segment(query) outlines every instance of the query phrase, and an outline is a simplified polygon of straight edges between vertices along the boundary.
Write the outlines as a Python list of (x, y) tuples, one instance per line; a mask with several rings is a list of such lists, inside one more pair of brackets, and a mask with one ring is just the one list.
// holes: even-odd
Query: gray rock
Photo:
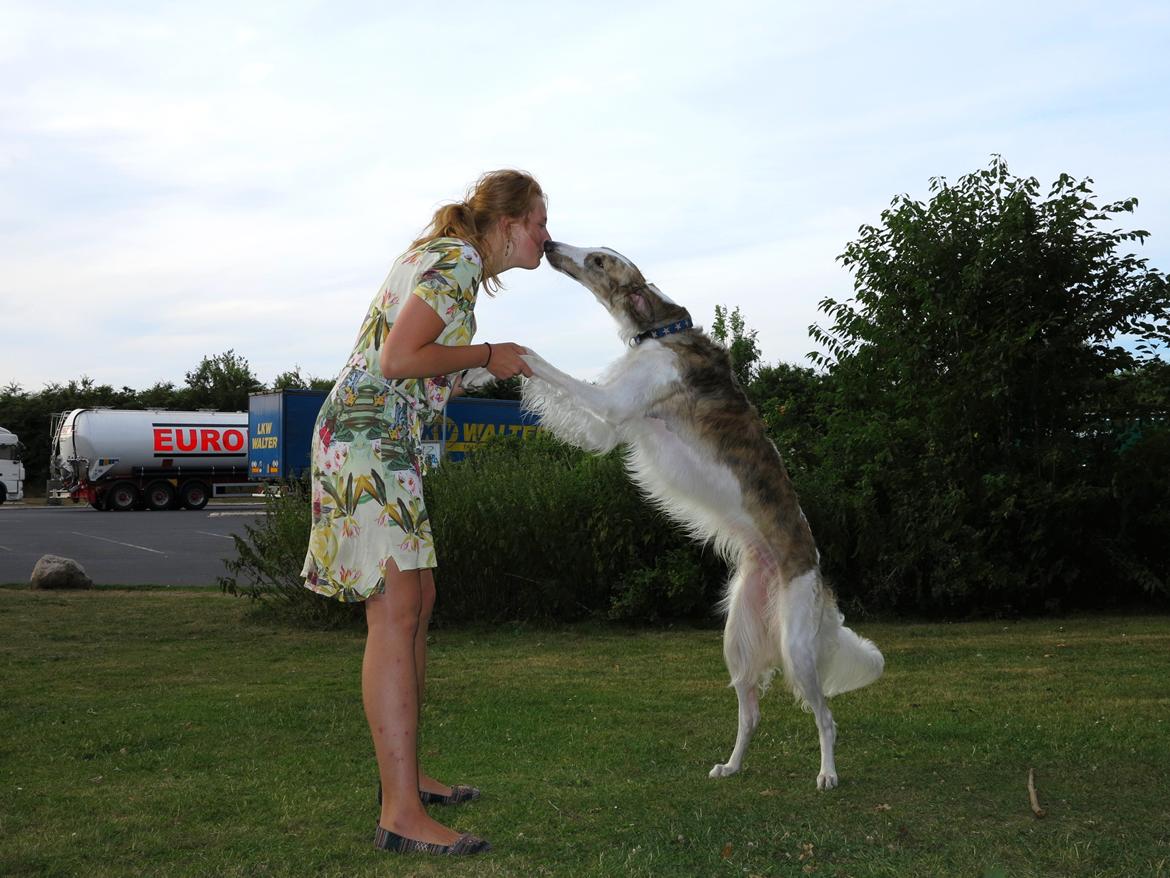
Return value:
[(49, 554), (41, 557), (35, 565), (30, 581), (32, 588), (49, 589), (87, 589), (93, 587), (93, 583), (80, 564), (71, 559)]

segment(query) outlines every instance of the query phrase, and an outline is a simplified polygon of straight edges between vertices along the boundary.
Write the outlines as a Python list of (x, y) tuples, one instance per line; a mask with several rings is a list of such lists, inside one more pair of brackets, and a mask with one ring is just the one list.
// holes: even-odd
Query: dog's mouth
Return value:
[(543, 249), (545, 255), (549, 258), (550, 262), (562, 255), (559, 251), (566, 246), (555, 241), (549, 241), (545, 242)]
[(549, 263), (553, 268), (574, 278), (580, 280), (583, 267), (583, 257), (577, 254), (584, 254), (579, 249), (559, 242), (549, 241), (544, 244), (544, 251)]

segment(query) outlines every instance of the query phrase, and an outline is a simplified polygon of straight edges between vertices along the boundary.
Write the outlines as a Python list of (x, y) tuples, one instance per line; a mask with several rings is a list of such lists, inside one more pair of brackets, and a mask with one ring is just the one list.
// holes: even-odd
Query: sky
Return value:
[[(0, 386), (15, 382), (28, 391), (78, 378), (139, 389), (183, 379), (205, 357), (233, 349), (265, 383), (287, 370), (333, 378), (345, 362), (367, 306), (392, 263), (443, 203), (459, 199), (482, 171), (509, 166), (533, 172), (548, 195), (549, 230), (556, 241), (614, 247), (707, 327), (717, 304), (740, 308), (767, 361), (806, 365), (821, 299), (850, 297), (853, 279), (836, 257), (900, 194), (926, 200), (932, 176), (956, 180), (1002, 155), (1013, 173), (1049, 184), (1062, 172), (1092, 179), (1103, 202), (1137, 195), (1140, 207), (1122, 226), (1152, 233), (1136, 253), (1170, 271), (1170, 9), (1166, 2), (740, 2), (445, 2), (70, 2), (0, 0)], [(520, 342), (579, 378), (593, 378), (624, 351), (610, 320), (584, 288), (546, 266), (504, 274), (505, 290), (477, 302), (478, 340)]]

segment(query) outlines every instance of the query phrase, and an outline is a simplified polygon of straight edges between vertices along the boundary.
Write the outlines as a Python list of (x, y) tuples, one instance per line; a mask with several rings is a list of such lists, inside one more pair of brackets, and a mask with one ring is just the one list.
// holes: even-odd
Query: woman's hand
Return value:
[(533, 372), (522, 357), (530, 352), (526, 348), (518, 344), (510, 342), (490, 343), (490, 356), (484, 367), (498, 380), (506, 380), (519, 374), (530, 378)]

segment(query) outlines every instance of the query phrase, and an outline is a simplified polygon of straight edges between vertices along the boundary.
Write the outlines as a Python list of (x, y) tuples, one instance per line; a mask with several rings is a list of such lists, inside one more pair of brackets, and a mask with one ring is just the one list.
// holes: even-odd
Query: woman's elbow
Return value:
[(394, 354), (389, 346), (384, 346), (379, 353), (379, 367), (383, 377), (388, 380), (394, 380), (403, 377), (402, 373), (402, 364)]

